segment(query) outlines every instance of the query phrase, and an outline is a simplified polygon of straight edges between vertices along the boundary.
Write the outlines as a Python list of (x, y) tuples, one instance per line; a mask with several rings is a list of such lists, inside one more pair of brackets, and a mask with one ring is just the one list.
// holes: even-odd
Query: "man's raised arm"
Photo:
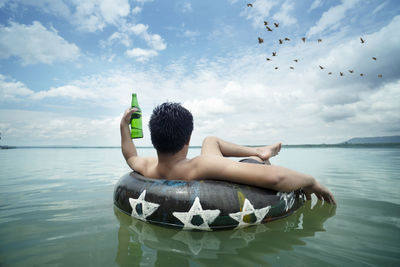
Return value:
[(137, 156), (137, 153), (136, 148), (133, 142), (132, 143), (130, 128), (129, 126), (132, 114), (138, 110), (135, 108), (130, 108), (125, 111), (120, 123), (121, 141), (121, 145), (122, 153), (125, 159), (128, 163), (129, 165), (128, 159)]

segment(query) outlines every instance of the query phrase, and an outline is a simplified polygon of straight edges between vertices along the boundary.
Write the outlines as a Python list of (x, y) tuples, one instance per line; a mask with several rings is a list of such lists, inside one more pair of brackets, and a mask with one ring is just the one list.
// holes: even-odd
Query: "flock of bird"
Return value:
[[(269, 32), (273, 32), (275, 28), (279, 28), (279, 23), (275, 22), (274, 21), (273, 26), (271, 25), (266, 21), (264, 21), (264, 25), (267, 31)], [(291, 39), (287, 37), (278, 40), (279, 44), (280, 45), (281, 45), (285, 42), (291, 41)], [(258, 37), (258, 43), (260, 44), (264, 43), (264, 39), (260, 37)], [(361, 36), (360, 39), (361, 44), (365, 44), (365, 41)], [(277, 56), (277, 52), (275, 51), (273, 52), (272, 53), (272, 57), (276, 57)], [(344, 76), (345, 71), (342, 71), (338, 73), (340, 76)], [(319, 65), (320, 70), (322, 70), (327, 69), (323, 66)], [(350, 69), (352, 70), (348, 70), (349, 74), (354, 74), (354, 70)], [(306, 41), (306, 37), (302, 37), (301, 40), (302, 40), (304, 44)], [(272, 61), (272, 58), (267, 57), (265, 61)], [(318, 38), (317, 41), (318, 43), (322, 43), (322, 39)], [(253, 6), (250, 2), (248, 5), (247, 3), (247, 7), (253, 7)], [(365, 76), (364, 72), (359, 74), (361, 77)], [(382, 74), (378, 74), (378, 78), (383, 78)], [(299, 59), (292, 60), (296, 63), (299, 62)], [(330, 71), (326, 74), (331, 75), (334, 73)], [(376, 61), (377, 59), (376, 57), (372, 57), (372, 60)], [(292, 70), (294, 70), (293, 66), (288, 67)], [(278, 68), (277, 66), (273, 67), (277, 70)]]

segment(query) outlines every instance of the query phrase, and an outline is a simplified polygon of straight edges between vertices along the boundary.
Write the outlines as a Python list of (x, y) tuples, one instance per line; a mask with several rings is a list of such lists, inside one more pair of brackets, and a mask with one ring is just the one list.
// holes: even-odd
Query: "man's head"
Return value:
[(152, 143), (155, 148), (158, 152), (165, 153), (174, 154), (179, 151), (189, 142), (191, 134), (193, 130), (193, 116), (188, 110), (177, 103), (166, 102), (158, 106), (154, 109), (150, 119), (149, 125)]

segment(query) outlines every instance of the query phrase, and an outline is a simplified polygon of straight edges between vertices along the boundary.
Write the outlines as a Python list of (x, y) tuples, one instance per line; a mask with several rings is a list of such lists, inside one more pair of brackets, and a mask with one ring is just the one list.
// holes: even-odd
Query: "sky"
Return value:
[(261, 145), (279, 142), (286, 144), (300, 144), (339, 143), (354, 137), (389, 136), (400, 134), (400, 2), (396, 0), (248, 0), (205, 0), (199, 1), (119, 0), (0, 0), (0, 145), (31, 146), (116, 146), (120, 145), (119, 124), (124, 110), (130, 106), (132, 92), (136, 92), (143, 115), (144, 139), (134, 141), (139, 146), (151, 146), (148, 121), (154, 107), (166, 101), (179, 102), (193, 113), (195, 126), (190, 145), (200, 145), (204, 137), (214, 135), (235, 143), (250, 145)]

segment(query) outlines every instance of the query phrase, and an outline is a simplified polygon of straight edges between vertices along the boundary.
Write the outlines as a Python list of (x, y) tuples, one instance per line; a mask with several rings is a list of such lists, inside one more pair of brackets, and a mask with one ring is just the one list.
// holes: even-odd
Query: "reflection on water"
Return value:
[(225, 263), (239, 264), (257, 264), (266, 265), (264, 254), (275, 253), (284, 250), (292, 250), (294, 246), (305, 245), (304, 237), (314, 236), (316, 232), (325, 231), (324, 223), (336, 213), (336, 206), (325, 204), (319, 201), (313, 206), (311, 201), (307, 201), (304, 206), (290, 216), (280, 220), (243, 229), (211, 232), (181, 231), (150, 224), (135, 219), (114, 208), (114, 213), (120, 224), (118, 235), (118, 249), (116, 257), (116, 263), (121, 266), (143, 265), (151, 265), (159, 263), (170, 266), (177, 264), (185, 266), (189, 266), (189, 260), (205, 264), (210, 259), (219, 259)]

